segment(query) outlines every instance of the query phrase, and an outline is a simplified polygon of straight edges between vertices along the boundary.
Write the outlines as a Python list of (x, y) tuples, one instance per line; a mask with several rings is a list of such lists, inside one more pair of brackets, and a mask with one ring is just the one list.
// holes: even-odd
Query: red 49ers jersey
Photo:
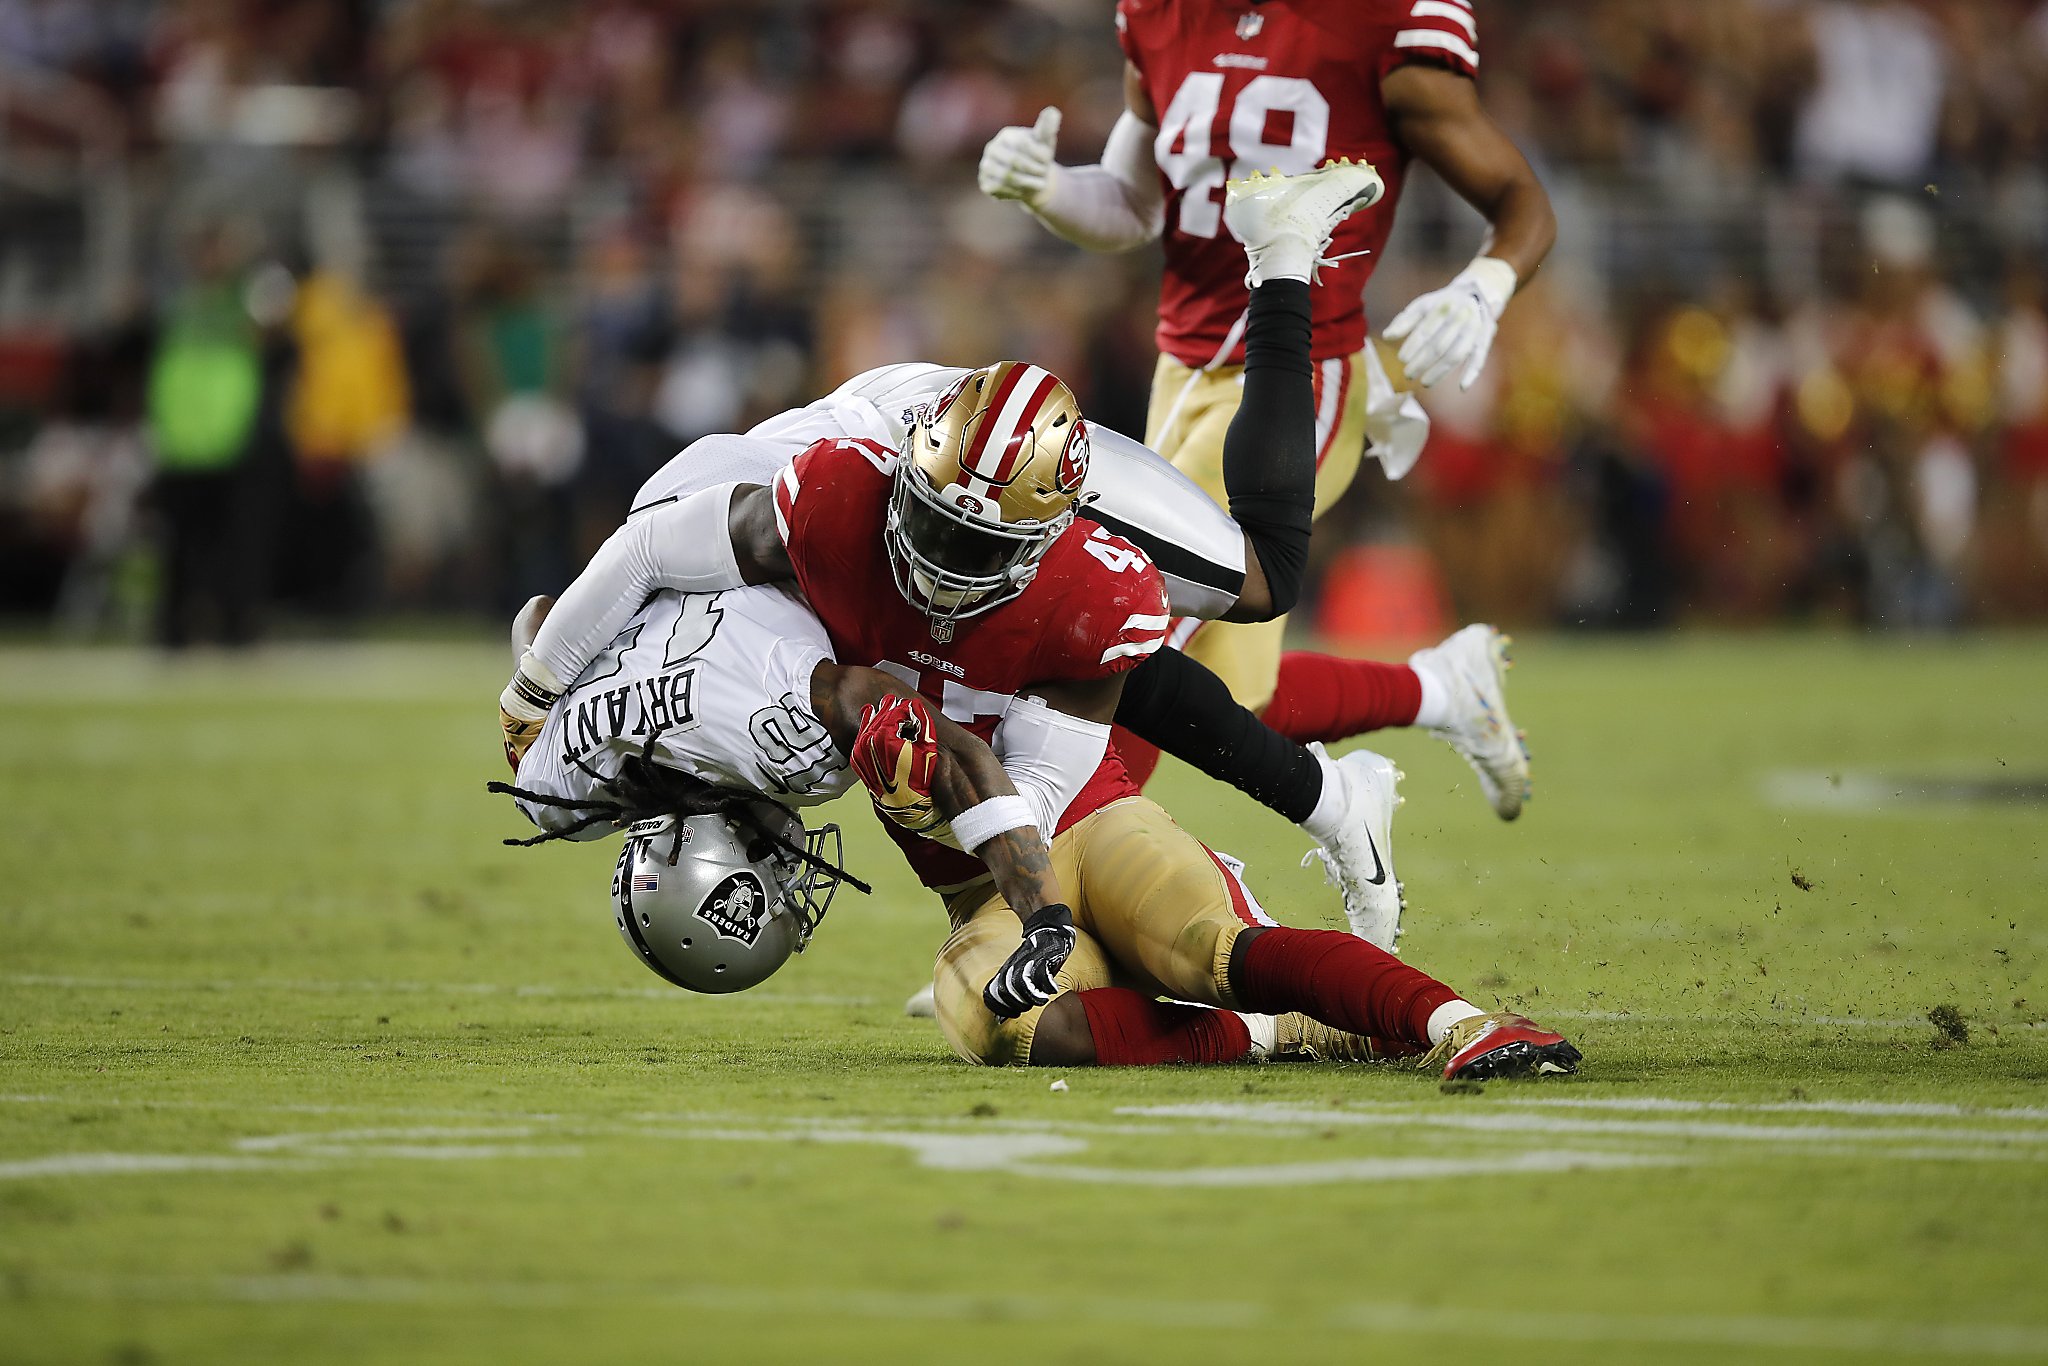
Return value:
[[(833, 438), (811, 444), (777, 475), (773, 492), (777, 524), (801, 588), (829, 637), (838, 663), (876, 667), (899, 677), (954, 721), (988, 742), (1018, 692), (1033, 684), (1098, 679), (1129, 670), (1163, 645), (1169, 610), (1163, 579), (1141, 550), (1090, 521), (1078, 518), (1045, 553), (1036, 576), (1023, 593), (994, 609), (955, 621), (952, 641), (935, 640), (923, 613), (910, 605), (895, 585), (882, 535), (897, 454), (873, 441)], [(884, 823), (926, 886), (945, 888), (968, 883), (986, 872), (979, 859)], [(1062, 816), (1053, 834), (1134, 789), (1112, 749)]]
[(1163, 242), (1166, 260), (1157, 331), (1158, 348), (1192, 368), (1242, 361), (1242, 320), (1247, 303), (1244, 253), (1222, 222), (1224, 182), (1259, 170), (1301, 174), (1336, 156), (1371, 161), (1385, 181), (1381, 203), (1346, 220), (1335, 232), (1331, 253), (1372, 252), (1324, 271), (1312, 294), (1315, 359), (1352, 354), (1365, 344), (1362, 291), (1391, 228), (1408, 158), (1394, 139), (1378, 87), (1382, 77), (1400, 65), (1420, 61), (1477, 77), (1477, 31), (1468, 0), (1118, 0), (1115, 13), (1119, 39), (1159, 117), (1154, 153), (1167, 196)]

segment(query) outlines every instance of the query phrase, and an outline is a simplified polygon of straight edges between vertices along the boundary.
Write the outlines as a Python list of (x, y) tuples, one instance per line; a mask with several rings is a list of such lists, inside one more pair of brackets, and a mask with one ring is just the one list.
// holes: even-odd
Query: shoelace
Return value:
[(1347, 260), (1370, 255), (1369, 248), (1325, 258), (1321, 253), (1330, 243), (1330, 239), (1326, 239), (1318, 249), (1317, 258), (1311, 269), (1311, 279), (1319, 284), (1321, 269), (1326, 266), (1333, 268)]

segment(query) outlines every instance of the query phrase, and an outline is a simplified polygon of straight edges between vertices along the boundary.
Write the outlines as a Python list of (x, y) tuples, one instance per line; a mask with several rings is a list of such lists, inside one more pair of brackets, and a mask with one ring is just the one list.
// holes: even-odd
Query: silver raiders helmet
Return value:
[[(722, 814), (657, 817), (630, 825), (612, 881), (612, 904), (621, 936), (638, 959), (667, 981), (690, 991), (719, 994), (747, 990), (773, 975), (792, 954), (803, 951), (841, 881), (839, 827), (829, 824), (807, 833), (799, 819), (778, 804), (759, 799), (746, 804), (747, 818)], [(797, 857), (792, 848), (805, 850), (816, 863)]]

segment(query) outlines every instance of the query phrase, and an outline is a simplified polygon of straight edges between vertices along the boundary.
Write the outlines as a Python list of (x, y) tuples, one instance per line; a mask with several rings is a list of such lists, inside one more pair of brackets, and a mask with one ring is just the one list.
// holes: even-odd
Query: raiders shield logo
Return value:
[(696, 917), (711, 926), (719, 936), (736, 940), (751, 948), (758, 941), (767, 917), (769, 905), (765, 891), (758, 877), (753, 872), (745, 870), (731, 874), (721, 881), (695, 912)]

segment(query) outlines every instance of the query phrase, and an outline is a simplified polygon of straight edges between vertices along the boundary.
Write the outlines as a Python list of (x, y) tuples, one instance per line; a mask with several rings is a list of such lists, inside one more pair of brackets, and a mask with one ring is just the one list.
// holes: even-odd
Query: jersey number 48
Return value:
[[(1261, 74), (1249, 81), (1230, 104), (1226, 145), (1211, 147), (1225, 79), (1219, 72), (1193, 72), (1186, 77), (1163, 114), (1154, 143), (1156, 161), (1181, 196), (1178, 229), (1191, 237), (1215, 238), (1221, 226), (1221, 188), (1226, 180), (1275, 169), (1286, 175), (1312, 170), (1326, 156), (1329, 122), (1329, 103), (1308, 79)], [(1280, 144), (1266, 140), (1271, 114), (1292, 114), (1289, 141)]]

